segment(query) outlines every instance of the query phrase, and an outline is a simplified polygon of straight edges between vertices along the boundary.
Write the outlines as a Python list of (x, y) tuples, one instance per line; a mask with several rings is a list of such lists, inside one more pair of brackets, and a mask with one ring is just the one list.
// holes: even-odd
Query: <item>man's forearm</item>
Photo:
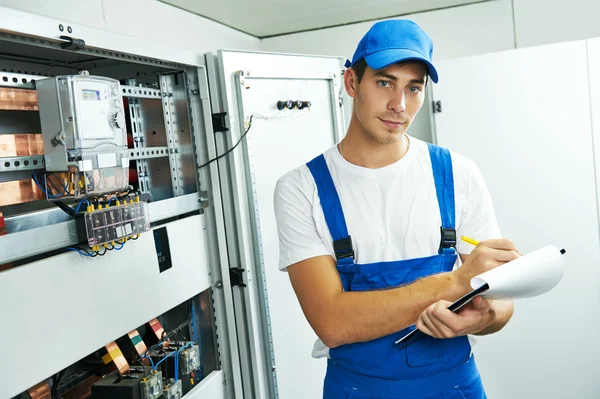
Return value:
[(331, 347), (351, 343), (368, 341), (397, 332), (415, 323), (419, 315), (430, 305), (442, 299), (453, 301), (461, 297), (464, 293), (452, 273), (448, 272), (431, 276), (418, 280), (412, 284), (398, 288), (386, 290), (358, 292), (343, 292), (336, 294), (329, 305), (328, 324), (336, 329), (327, 335), (325, 344)]
[(474, 334), (477, 335), (487, 335), (495, 333), (501, 330), (508, 322), (512, 316), (514, 308), (512, 303), (514, 302), (510, 301), (490, 300), (490, 306), (491, 304), (490, 313), (492, 319), (491, 323), (485, 328)]

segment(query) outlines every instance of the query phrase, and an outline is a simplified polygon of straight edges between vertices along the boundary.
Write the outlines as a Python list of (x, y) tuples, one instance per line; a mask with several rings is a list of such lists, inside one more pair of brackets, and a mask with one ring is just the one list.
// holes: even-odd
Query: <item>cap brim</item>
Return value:
[(423, 62), (428, 66), (428, 73), (434, 83), (438, 83), (438, 75), (437, 71), (430, 61), (426, 59), (423, 55), (416, 51), (404, 49), (389, 49), (387, 50), (383, 50), (366, 56), (365, 59), (366, 63), (373, 69), (377, 70), (382, 69), (393, 64), (405, 61), (416, 60)]

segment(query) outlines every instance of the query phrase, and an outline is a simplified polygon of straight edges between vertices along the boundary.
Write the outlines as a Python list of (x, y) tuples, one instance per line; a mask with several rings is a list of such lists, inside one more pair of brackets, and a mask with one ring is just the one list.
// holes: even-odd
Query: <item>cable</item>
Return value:
[(171, 352), (170, 354), (166, 356), (157, 363), (154, 369), (157, 370), (158, 366), (164, 361), (168, 358), (172, 356), (172, 355), (178, 353), (176, 352)]
[(69, 247), (65, 249), (77, 252), (81, 255), (88, 257), (94, 257), (94, 255), (87, 253), (80, 249)]
[(120, 251), (118, 250), (120, 250), (124, 247), (125, 243), (121, 243), (121, 246), (119, 247), (113, 246), (114, 250)]
[(54, 201), (54, 204), (57, 206), (66, 213), (72, 217), (75, 217), (76, 213), (72, 208), (61, 201)]
[(195, 302), (191, 301), (191, 307), (192, 317), (191, 321), (193, 336), (193, 340), (197, 342), (197, 334), (195, 326), (195, 308), (194, 303)]
[(252, 124), (252, 120), (254, 116), (255, 115), (251, 115), (249, 120), (247, 129), (234, 146), (230, 149), (226, 151), (226, 152), (199, 166), (198, 169), (200, 169), (210, 164), (211, 163), (220, 159), (232, 152), (241, 142), (245, 136), (246, 136), (250, 129)]
[(59, 196), (53, 195), (48, 193), (46, 189), (43, 187), (41, 185), (36, 174), (33, 172), (32, 171), (32, 176), (36, 184), (48, 198), (59, 198), (63, 195)]
[(140, 357), (140, 361), (145, 358), (145, 359), (149, 359), (153, 369), (155, 370), (156, 368), (152, 359), (153, 358), (143, 355)]
[(79, 213), (80, 208), (83, 203), (86, 202), (88, 206), (92, 206), (91, 205), (89, 200), (84, 198), (85, 199), (81, 200), (75, 211), (75, 214)]
[(175, 382), (177, 382), (179, 378), (178, 379), (179, 371), (179, 352), (175, 358), (174, 364), (175, 362), (174, 369), (174, 378)]
[[(144, 378), (146, 378), (146, 370), (145, 366), (142, 361), (142, 358), (138, 358), (136, 362), (139, 362), (142, 368)], [(150, 359), (152, 365), (152, 360), (151, 358), (147, 358)]]

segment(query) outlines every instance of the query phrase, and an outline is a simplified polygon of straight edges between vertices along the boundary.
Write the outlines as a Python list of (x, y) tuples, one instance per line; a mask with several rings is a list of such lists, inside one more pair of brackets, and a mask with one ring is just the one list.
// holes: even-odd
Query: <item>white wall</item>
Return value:
[[(235, 30), (210, 20), (154, 0), (52, 0), (48, 2), (44, 0), (0, 0), (0, 5), (57, 19), (66, 26), (71, 22), (151, 41), (199, 53), (212, 52), (221, 48), (256, 50), (260, 49), (260, 39)], [(77, 31), (72, 34), (77, 38)]]
[(255, 50), (260, 49), (260, 39), (225, 26), (218, 23), (155, 0), (103, 0), (106, 25), (106, 29), (160, 43), (168, 44), (175, 47), (180, 47), (201, 52), (213, 52), (221, 48)]
[[(434, 42), (434, 59), (447, 59), (514, 48), (515, 41), (514, 37), (512, 7), (511, 0), (498, 0), (485, 3), (476, 4), (436, 11), (413, 14), (403, 18), (412, 19), (426, 30)], [(374, 22), (367, 22), (338, 27), (269, 38), (261, 40), (261, 51), (292, 52), (311, 54), (343, 56), (351, 58), (359, 41)]]
[(105, 28), (102, 5), (102, 0), (87, 0), (83, 1), (71, 0), (25, 0), (0, 0), (0, 5), (19, 10), (54, 18), (64, 22), (66, 30), (67, 22), (73, 22), (101, 29)]
[(514, 0), (516, 34), (518, 47), (524, 47), (568, 41), (600, 37), (600, 25), (597, 20), (600, 14), (600, 0), (571, 0), (567, 1), (549, 0)]

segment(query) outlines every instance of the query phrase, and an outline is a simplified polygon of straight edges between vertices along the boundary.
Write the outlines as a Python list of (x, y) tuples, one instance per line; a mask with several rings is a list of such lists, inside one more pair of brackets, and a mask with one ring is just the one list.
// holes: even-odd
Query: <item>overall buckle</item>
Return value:
[(337, 260), (339, 260), (350, 257), (354, 259), (354, 253), (353, 249), (351, 236), (348, 236), (347, 238), (336, 240), (333, 243), (334, 250)]
[(447, 228), (441, 227), (441, 240), (440, 244), (439, 253), (447, 252), (446, 250), (451, 248), (455, 248), (457, 243), (457, 238), (456, 229), (452, 228)]

